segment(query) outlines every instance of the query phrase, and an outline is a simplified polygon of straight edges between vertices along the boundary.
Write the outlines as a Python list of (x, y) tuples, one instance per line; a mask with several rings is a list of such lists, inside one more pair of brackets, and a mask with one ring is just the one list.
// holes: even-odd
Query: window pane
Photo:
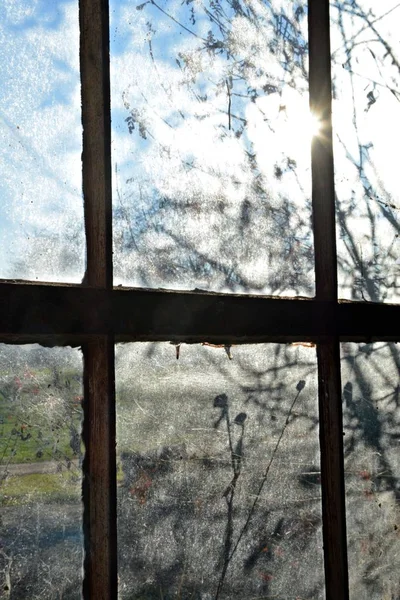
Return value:
[(377, 2), (373, 0), (347, 1), (331, 3), (332, 35), (333, 107), (335, 166), (336, 173), (338, 254), (339, 260), (339, 295), (344, 298), (371, 301), (400, 302), (400, 189), (398, 183), (398, 163), (396, 150), (400, 133), (400, 41), (398, 33), (400, 21), (400, 7), (397, 1)]
[(342, 343), (342, 376), (343, 390), (347, 524), (351, 600), (390, 600), (400, 598), (400, 536), (399, 532), (400, 468), (399, 444), (400, 440), (400, 420), (399, 401), (400, 383), (399, 376), (400, 356), (398, 347), (394, 344), (375, 343), (371, 344)]
[(133, 3), (129, 0), (111, 0), (111, 57), (114, 193), (114, 254), (116, 283), (136, 286), (207, 290), (264, 294), (313, 296), (314, 290), (313, 242), (311, 232), (311, 208), (310, 141), (317, 124), (310, 118), (308, 103), (307, 2), (287, 0), (234, 2), (224, 0), (203, 3), (188, 0)]
[(5, 598), (31, 600), (35, 598), (63, 598), (77, 600), (81, 599), (83, 550), (81, 488), (82, 445), (81, 441), (82, 359), (80, 351), (69, 348), (47, 349), (38, 346), (16, 347), (0, 345), (0, 501), (2, 518), (0, 524), (0, 584)]
[(79, 58), (78, 1), (2, 0), (0, 8), (0, 174), (0, 277), (48, 281), (78, 282), (83, 278), (85, 250), (81, 185), (81, 163), (82, 141)]
[(324, 598), (317, 401), (316, 357), (314, 348), (267, 345), (234, 347), (226, 350), (207, 346), (183, 346), (177, 361), (175, 347), (165, 342), (118, 345), (116, 357), (117, 397), (119, 591), (122, 599), (165, 598), (298, 598)]

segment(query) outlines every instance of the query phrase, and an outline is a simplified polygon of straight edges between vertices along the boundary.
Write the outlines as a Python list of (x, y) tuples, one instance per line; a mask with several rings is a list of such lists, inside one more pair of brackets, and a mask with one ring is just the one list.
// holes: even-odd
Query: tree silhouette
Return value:
[[(141, 42), (115, 49), (113, 90), (115, 121), (115, 242), (116, 278), (123, 284), (274, 294), (313, 294), (313, 260), (309, 179), (308, 139), (299, 128), (307, 101), (307, 12), (304, 4), (292, 2), (229, 1), (166, 3), (148, 1), (127, 13)], [(389, 149), (397, 144), (400, 50), (393, 28), (396, 2), (378, 8), (371, 2), (351, 0), (331, 4), (334, 147), (340, 297), (377, 302), (399, 300), (399, 223), (395, 157)], [(399, 466), (393, 450), (398, 438), (398, 376), (400, 361), (397, 346), (357, 345), (343, 349), (344, 419), (351, 589), (356, 597), (397, 597), (400, 589), (390, 576), (392, 558), (398, 555), (398, 535), (393, 523), (397, 519)], [(305, 487), (313, 487), (318, 479), (318, 469), (312, 460), (300, 479)], [(252, 384), (251, 401), (265, 402)], [(363, 400), (354, 401), (354, 385), (363, 391)], [(231, 524), (229, 520), (225, 542), (232, 547)], [(266, 419), (275, 415), (268, 403), (264, 405)], [(385, 559), (378, 554), (379, 544), (385, 546)], [(220, 406), (221, 424), (229, 418)], [(351, 359), (358, 367), (349, 372), (347, 366)], [(127, 25), (123, 32), (129, 40), (130, 30)], [(227, 500), (237, 485), (228, 488)], [(309, 424), (318, 426), (317, 415)], [(369, 354), (377, 360), (364, 361)]]
[(313, 295), (313, 262), (310, 203), (310, 134), (303, 122), (308, 117), (306, 16), (305, 3), (219, 2), (168, 4), (150, 1), (136, 7), (135, 21), (138, 35), (144, 35), (140, 67), (132, 75), (125, 55), (115, 57), (114, 72), (115, 134), (129, 132), (131, 145), (139, 161), (129, 161), (115, 143), (115, 263), (117, 280), (140, 285), (171, 287), (198, 287), (216, 290)]
[[(116, 282), (150, 287), (193, 288), (265, 294), (314, 295), (311, 222), (307, 57), (307, 3), (288, 0), (223, 0), (171, 2), (149, 0), (133, 6), (128, 0), (115, 3), (111, 30), (113, 85), (114, 234)], [(308, 439), (318, 430), (317, 408), (299, 403), (290, 411), (297, 383), (315, 373), (315, 361), (304, 361), (282, 345), (265, 352), (263, 366), (244, 358), (240, 349), (230, 362), (222, 349), (198, 349), (210, 353), (200, 376), (191, 380), (185, 367), (188, 347), (169, 348), (174, 365), (165, 377), (166, 354), (155, 343), (120, 353), (118, 443), (120, 447), (119, 528), (121, 598), (198, 598), (200, 590), (214, 598), (223, 574), (221, 597), (245, 597), (250, 587), (265, 596), (303, 573), (302, 598), (317, 598), (323, 593), (322, 566), (315, 565), (315, 546), (320, 534), (319, 473), (318, 452)], [(331, 4), (334, 141), (340, 297), (373, 301), (399, 301), (399, 208), (396, 153), (389, 150), (397, 144), (400, 54), (393, 26), (398, 9), (394, 0), (382, 7), (368, 0), (345, 0)], [(351, 591), (355, 598), (399, 598), (400, 592), (395, 574), (398, 570), (399, 426), (399, 351), (395, 344), (343, 345), (342, 363), (347, 503)], [(263, 490), (265, 494), (240, 541), (237, 552), (231, 557), (278, 439), (283, 439)], [(52, 256), (56, 267), (78, 253), (79, 230), (67, 240), (66, 251)], [(267, 435), (269, 457), (261, 456), (260, 431)], [(27, 512), (23, 508), (15, 519), (20, 535)], [(39, 241), (25, 261), (30, 265), (41, 250)], [(224, 383), (213, 390), (211, 372)], [(199, 563), (207, 565), (207, 577), (201, 581)], [(195, 398), (197, 410), (187, 410)], [(283, 496), (289, 509), (282, 509)]]

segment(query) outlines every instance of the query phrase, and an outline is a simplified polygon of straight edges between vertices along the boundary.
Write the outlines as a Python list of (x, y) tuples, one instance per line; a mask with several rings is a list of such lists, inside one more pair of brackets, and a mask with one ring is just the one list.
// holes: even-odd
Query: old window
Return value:
[[(399, 63), (393, 24), (399, 10), (393, 1), (378, 10), (370, 0), (330, 3), (326, 0), (223, 2), (123, 2), (99, 0), (33, 4), (21, 1), (3, 4), (1, 39), (11, 59), (0, 67), (8, 84), (0, 89), (4, 136), (4, 203), (0, 215), (0, 343), (0, 407), (14, 422), (0, 422), (8, 441), (4, 448), (1, 495), (6, 506), (4, 527), (26, 518), (25, 554), (34, 558), (43, 598), (52, 580), (66, 597), (105, 598), (197, 596), (224, 598), (280, 596), (336, 599), (398, 597), (399, 407), (399, 317), (398, 298), (398, 207), (394, 160), (385, 133), (395, 138), (398, 125)], [(12, 576), (23, 553), (11, 553), (21, 543), (8, 532), (1, 553), (6, 598), (40, 593)], [(41, 490), (72, 502), (68, 518), (57, 524), (57, 510), (43, 518)], [(49, 557), (61, 530), (62, 550), (74, 565), (85, 563), (82, 578), (71, 576)], [(41, 482), (18, 484), (7, 475), (35, 476), (47, 453), (60, 469)], [(23, 495), (33, 500), (38, 520), (33, 528), (31, 504), (20, 502)], [(86, 234), (86, 273), (83, 269), (83, 222)], [(80, 141), (79, 79), (81, 83), (82, 149)], [(81, 478), (83, 509), (82, 526), (79, 520)], [(78, 435), (83, 396), (83, 433)], [(83, 387), (81, 379), (79, 346), (83, 354)], [(44, 538), (48, 546), (42, 555), (37, 549)], [(336, 132), (332, 137), (331, 108)]]

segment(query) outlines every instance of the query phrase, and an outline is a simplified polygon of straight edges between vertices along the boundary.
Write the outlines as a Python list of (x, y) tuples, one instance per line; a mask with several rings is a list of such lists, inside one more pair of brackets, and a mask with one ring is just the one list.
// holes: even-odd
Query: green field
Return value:
[(81, 496), (81, 478), (77, 472), (65, 471), (61, 473), (52, 473), (24, 475), (9, 475), (2, 483), (0, 487), (0, 505), (7, 506), (26, 504), (40, 500), (41, 503), (68, 503), (78, 501)]
[[(26, 503), (37, 497), (46, 502), (68, 501), (79, 498), (81, 491), (81, 478), (76, 466), (83, 454), (83, 446), (81, 438), (82, 406), (82, 388), (81, 379), (78, 372), (71, 369), (51, 368), (30, 369), (26, 367), (0, 371), (0, 503), (5, 505)], [(51, 472), (40, 473), (30, 472), (29, 465), (44, 462), (52, 463)], [(22, 470), (16, 465), (27, 465)]]

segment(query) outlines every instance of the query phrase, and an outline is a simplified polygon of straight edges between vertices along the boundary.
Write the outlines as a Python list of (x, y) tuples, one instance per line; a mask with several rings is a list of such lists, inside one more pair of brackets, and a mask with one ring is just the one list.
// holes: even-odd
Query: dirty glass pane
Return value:
[(382, 343), (366, 344), (342, 343), (342, 371), (345, 451), (345, 469), (350, 591), (350, 600), (397, 600), (400, 596), (400, 520), (400, 446), (400, 355), (398, 345)]
[(117, 346), (116, 360), (117, 402), (119, 593), (121, 599), (181, 598), (224, 599), (253, 598), (324, 599), (324, 579), (321, 528), (321, 501), (318, 430), (316, 360), (315, 349), (301, 346), (265, 345), (234, 347), (227, 349), (208, 346), (181, 346), (179, 361), (176, 347), (167, 343), (140, 343)]
[(0, 277), (59, 282), (80, 282), (84, 272), (85, 249), (81, 184), (81, 162), (82, 142), (79, 55), (78, 0), (1, 0), (0, 7), (0, 257)]
[(400, 22), (400, 4), (394, 0), (379, 2), (372, 0), (345, 1), (331, 2), (331, 41), (332, 55), (335, 180), (337, 199), (337, 223), (339, 278), (339, 295), (344, 298), (380, 302), (400, 302), (400, 189), (398, 183), (398, 169), (397, 148), (400, 134), (400, 39), (398, 34)]
[(311, 228), (310, 139), (318, 127), (309, 114), (308, 101), (307, 2), (287, 0), (214, 1), (170, 0), (151, 1), (111, 0), (111, 23), (112, 137), (115, 282), (127, 285), (262, 294), (314, 296), (313, 242)]
[(55, 599), (79, 600), (81, 596), (83, 552), (81, 486), (82, 447), (81, 442), (82, 359), (80, 352), (70, 348), (46, 349), (36, 345), (24, 347), (0, 345), (0, 502), (1, 510), (0, 533), (0, 597), (12, 600)]

